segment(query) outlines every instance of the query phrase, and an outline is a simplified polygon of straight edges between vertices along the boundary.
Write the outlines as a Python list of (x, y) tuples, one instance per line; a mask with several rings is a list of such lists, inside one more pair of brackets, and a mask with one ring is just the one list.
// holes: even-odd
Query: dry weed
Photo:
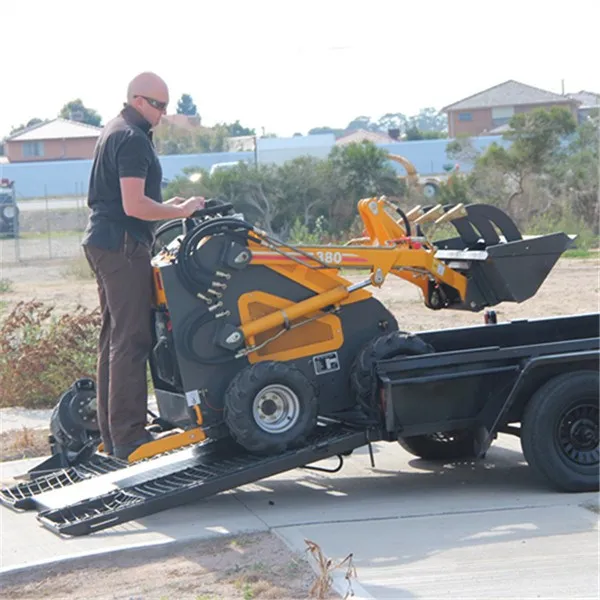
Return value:
[(0, 435), (0, 462), (47, 456), (50, 452), (50, 445), (48, 439), (49, 433), (49, 429), (34, 429), (26, 427), (22, 427), (21, 429), (2, 432)]
[(95, 377), (95, 370), (98, 334), (100, 325), (100, 313), (98, 307), (91, 311), (80, 306), (66, 314), (55, 316), (55, 307), (36, 301), (18, 303), (0, 324), (0, 407), (19, 406), (30, 408), (52, 407), (63, 392), (79, 377)]
[(333, 583), (331, 572), (346, 565), (346, 571), (345, 578), (348, 583), (348, 590), (345, 595), (343, 600), (355, 595), (352, 588), (351, 579), (357, 577), (356, 569), (353, 564), (353, 553), (352, 553), (335, 565), (330, 558), (325, 557), (319, 545), (309, 540), (304, 540), (308, 547), (306, 552), (310, 552), (317, 561), (319, 569), (319, 574), (316, 581), (309, 590), (309, 595), (317, 598), (317, 600), (324, 600), (329, 592)]

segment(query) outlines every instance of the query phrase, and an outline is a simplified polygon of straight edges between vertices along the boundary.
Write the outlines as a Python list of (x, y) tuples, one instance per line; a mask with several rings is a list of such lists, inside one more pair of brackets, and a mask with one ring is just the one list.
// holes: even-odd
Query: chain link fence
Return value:
[(4, 265), (17, 264), (56, 259), (72, 259), (82, 256), (81, 242), (88, 218), (87, 200), (85, 196), (74, 196), (67, 198), (46, 198), (18, 201), (18, 226), (16, 235), (4, 234), (0, 237), (0, 263)]

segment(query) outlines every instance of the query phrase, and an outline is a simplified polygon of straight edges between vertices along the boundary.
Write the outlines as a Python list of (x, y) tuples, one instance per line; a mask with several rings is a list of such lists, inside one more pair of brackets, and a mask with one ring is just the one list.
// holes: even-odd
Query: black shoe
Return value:
[(134, 441), (127, 444), (116, 446), (114, 448), (114, 456), (119, 459), (126, 460), (130, 454), (132, 454), (136, 449), (145, 444), (154, 440), (154, 436), (150, 432), (146, 431), (144, 436)]

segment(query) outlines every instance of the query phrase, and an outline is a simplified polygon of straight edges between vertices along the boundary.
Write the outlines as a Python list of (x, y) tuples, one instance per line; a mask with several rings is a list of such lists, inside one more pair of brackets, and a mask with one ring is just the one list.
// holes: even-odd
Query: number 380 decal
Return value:
[(326, 251), (328, 252), (317, 251), (316, 254), (318, 259), (323, 262), (327, 264), (342, 264), (342, 253), (338, 252)]

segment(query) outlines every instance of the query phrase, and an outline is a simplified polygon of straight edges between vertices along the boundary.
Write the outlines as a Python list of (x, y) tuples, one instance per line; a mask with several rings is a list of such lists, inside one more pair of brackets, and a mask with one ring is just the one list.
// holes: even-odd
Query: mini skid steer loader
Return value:
[[(169, 433), (138, 448), (128, 459), (131, 463), (208, 440), (229, 440), (251, 454), (274, 455), (302, 446), (322, 419), (364, 427), (381, 420), (381, 406), (376, 394), (375, 363), (386, 358), (436, 352), (417, 336), (400, 331), (396, 318), (369, 290), (382, 287), (389, 276), (397, 276), (420, 288), (425, 306), (433, 310), (450, 309), (478, 312), (505, 302), (522, 302), (534, 296), (563, 252), (571, 245), (571, 237), (560, 233), (524, 239), (512, 220), (499, 209), (485, 204), (421, 207), (405, 212), (384, 196), (360, 200), (357, 207), (364, 226), (363, 237), (338, 246), (288, 245), (246, 222), (228, 203), (213, 199), (191, 219), (167, 222), (158, 228), (153, 263), (155, 302), (153, 314), (154, 343), (149, 362), (160, 415), (151, 414), (151, 427)], [(94, 381), (80, 379), (59, 400), (51, 420), (53, 453), (61, 456), (63, 466), (77, 462), (85, 452), (96, 452), (100, 441), (95, 415)], [(458, 235), (433, 243), (431, 229), (452, 223)], [(343, 274), (354, 269), (365, 277), (351, 283)]]

